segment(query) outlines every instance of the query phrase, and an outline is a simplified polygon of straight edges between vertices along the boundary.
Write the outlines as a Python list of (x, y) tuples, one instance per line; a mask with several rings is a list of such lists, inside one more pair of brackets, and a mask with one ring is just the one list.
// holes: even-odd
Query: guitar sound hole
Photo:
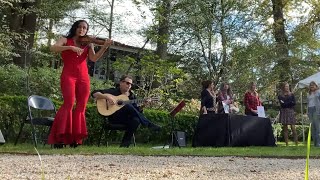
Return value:
[(122, 104), (123, 106), (123, 101), (119, 100), (118, 102), (117, 100), (117, 105), (121, 106)]

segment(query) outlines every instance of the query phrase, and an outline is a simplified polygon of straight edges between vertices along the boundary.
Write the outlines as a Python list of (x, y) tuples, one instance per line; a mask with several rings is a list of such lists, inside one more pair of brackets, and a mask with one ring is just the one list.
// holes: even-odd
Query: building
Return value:
[[(104, 57), (98, 61), (96, 62), (88, 61), (88, 63), (89, 75), (98, 79), (105, 80), (110, 80), (115, 82), (119, 79), (122, 74), (120, 74), (112, 69), (111, 65), (116, 61), (125, 57), (128, 56), (137, 60), (137, 61), (141, 58), (141, 54), (149, 50), (144, 49), (145, 44), (141, 47), (136, 47), (123, 44), (119, 42), (115, 41), (114, 44), (109, 47), (108, 51), (105, 52)], [(96, 51), (99, 50), (99, 46), (96, 46)]]

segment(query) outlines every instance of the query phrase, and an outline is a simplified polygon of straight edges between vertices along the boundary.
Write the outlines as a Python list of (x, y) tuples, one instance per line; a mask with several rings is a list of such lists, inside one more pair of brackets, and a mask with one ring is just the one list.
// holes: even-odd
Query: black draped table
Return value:
[(275, 139), (274, 137), (270, 119), (266, 118), (262, 118), (254, 116), (250, 116), (229, 114), (209, 114), (205, 115), (200, 115), (198, 123), (195, 132), (193, 140), (193, 147), (202, 146), (211, 146), (215, 147), (230, 146), (275, 146)]

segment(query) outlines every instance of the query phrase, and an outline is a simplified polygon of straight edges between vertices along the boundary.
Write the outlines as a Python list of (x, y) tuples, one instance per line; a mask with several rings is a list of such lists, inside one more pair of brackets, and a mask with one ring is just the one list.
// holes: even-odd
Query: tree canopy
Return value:
[[(319, 70), (320, 59), (319, 46), (320, 2), (316, 0), (223, 0), (216, 1), (208, 0), (120, 0), (112, 0), (105, 2), (103, 6), (96, 1), (72, 0), (36, 0), (32, 1), (18, 0), (0, 0), (0, 64), (5, 65), (14, 64), (22, 68), (52, 68), (54, 63), (60, 56), (49, 53), (48, 48), (54, 39), (71, 25), (65, 22), (71, 22), (79, 18), (86, 19), (91, 23), (106, 28), (109, 34), (109, 38), (116, 38), (120, 34), (140, 34), (143, 39), (148, 40), (149, 47), (154, 49), (139, 59), (127, 57), (120, 59), (115, 63), (107, 62), (109, 72), (119, 71), (124, 73), (127, 66), (134, 62), (135, 65), (130, 73), (134, 75), (139, 75), (146, 82), (145, 87), (146, 88), (158, 83), (163, 92), (172, 91), (178, 96), (197, 98), (200, 90), (200, 81), (209, 79), (214, 81), (216, 86), (223, 82), (228, 82), (240, 94), (245, 91), (249, 82), (256, 81), (260, 90), (267, 96), (272, 96), (280, 82), (287, 81), (293, 85), (299, 80)], [(114, 7), (127, 2), (134, 3), (133, 7), (144, 20), (146, 15), (145, 9), (148, 9), (153, 19), (152, 23), (137, 30), (126, 26), (122, 22), (126, 21), (126, 17), (132, 16), (131, 13), (119, 13), (114, 11)], [(132, 25), (138, 27), (140, 23)]]

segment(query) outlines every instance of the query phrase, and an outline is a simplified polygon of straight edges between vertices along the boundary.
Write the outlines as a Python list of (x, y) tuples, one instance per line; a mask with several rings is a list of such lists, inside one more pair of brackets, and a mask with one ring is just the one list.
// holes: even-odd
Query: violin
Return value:
[(106, 40), (105, 40), (101, 38), (97, 38), (92, 36), (86, 35), (84, 36), (80, 36), (77, 41), (77, 43), (83, 46), (86, 46), (91, 43), (98, 45), (104, 45), (104, 44)]

